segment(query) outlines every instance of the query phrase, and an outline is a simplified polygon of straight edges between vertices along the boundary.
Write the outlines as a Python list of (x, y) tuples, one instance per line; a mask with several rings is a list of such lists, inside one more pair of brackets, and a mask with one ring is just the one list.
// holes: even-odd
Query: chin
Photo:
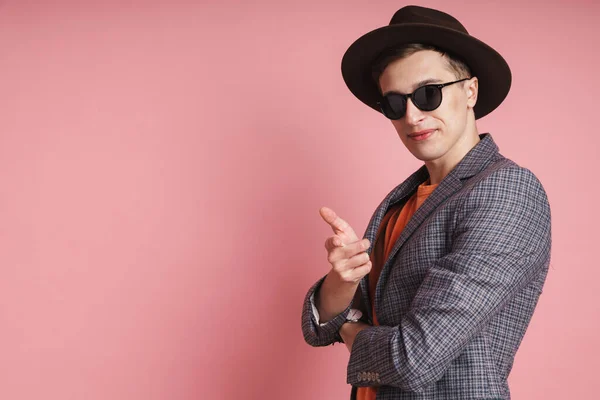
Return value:
[(443, 156), (443, 153), (432, 151), (423, 151), (423, 149), (410, 149), (411, 154), (416, 158), (419, 160), (424, 162), (433, 161)]

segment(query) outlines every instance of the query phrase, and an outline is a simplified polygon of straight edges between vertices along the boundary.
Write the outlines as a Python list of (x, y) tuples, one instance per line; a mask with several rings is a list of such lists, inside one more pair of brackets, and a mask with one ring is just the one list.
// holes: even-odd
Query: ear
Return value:
[(467, 104), (469, 108), (473, 108), (475, 105), (477, 101), (478, 95), (478, 77), (474, 77), (469, 80), (464, 83), (466, 83), (467, 95)]

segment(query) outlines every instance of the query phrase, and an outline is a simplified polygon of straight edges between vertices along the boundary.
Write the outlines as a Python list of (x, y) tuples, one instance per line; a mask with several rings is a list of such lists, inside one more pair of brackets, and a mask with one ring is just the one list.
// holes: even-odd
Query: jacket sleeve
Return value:
[(473, 338), (483, 330), (488, 322), (520, 291), (542, 273), (546, 273), (549, 264), (551, 239), (550, 209), (545, 191), (535, 176), (525, 168), (511, 167), (498, 170), (474, 186), (459, 208), (451, 251), (431, 265), (412, 302), (409, 310), (402, 318), (399, 326), (377, 326), (364, 329), (355, 338), (347, 370), (347, 382), (356, 386), (374, 385), (365, 376), (377, 377), (376, 384), (398, 387), (408, 391), (419, 391), (441, 379), (453, 360), (457, 358)]
[(341, 313), (336, 316), (331, 320), (324, 324), (319, 324), (313, 309), (313, 302), (314, 296), (318, 291), (325, 278), (323, 277), (309, 289), (304, 301), (302, 312), (302, 330), (305, 341), (312, 346), (326, 346), (338, 342), (342, 342), (339, 332), (340, 328), (346, 320), (347, 315), (351, 307), (352, 303)]

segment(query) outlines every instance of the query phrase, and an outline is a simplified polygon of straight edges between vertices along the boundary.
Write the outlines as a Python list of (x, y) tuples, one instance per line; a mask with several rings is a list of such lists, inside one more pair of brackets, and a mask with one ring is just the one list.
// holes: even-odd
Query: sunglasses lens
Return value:
[[(416, 107), (423, 111), (432, 111), (438, 108), (442, 101), (442, 89), (435, 85), (427, 85), (419, 88), (411, 95), (411, 100)], [(381, 103), (381, 109), (385, 116), (390, 119), (395, 120), (403, 118), (406, 112), (407, 104), (407, 98), (403, 95), (395, 93), (390, 93), (386, 95)]]
[(392, 93), (387, 95), (386, 95), (382, 104), (382, 110), (385, 116), (390, 119), (394, 120), (402, 118), (404, 116), (406, 109), (406, 100), (404, 96)]
[(415, 105), (416, 106), (423, 111), (432, 111), (436, 109), (441, 104), (442, 98), (442, 94), (441, 89), (435, 86), (423, 86), (415, 91), (412, 99)]

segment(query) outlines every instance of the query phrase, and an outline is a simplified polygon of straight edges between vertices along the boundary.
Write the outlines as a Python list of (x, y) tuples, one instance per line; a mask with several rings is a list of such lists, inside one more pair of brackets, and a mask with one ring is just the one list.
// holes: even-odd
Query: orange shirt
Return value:
[[(378, 231), (373, 249), (371, 253), (372, 268), (369, 274), (369, 297), (371, 300), (371, 305), (374, 325), (379, 325), (375, 314), (374, 305), (375, 289), (383, 266), (402, 231), (410, 219), (416, 211), (438, 185), (428, 185), (428, 181), (419, 185), (417, 191), (404, 205), (395, 205), (390, 208), (385, 215), (381, 223)], [(377, 387), (359, 387), (357, 393), (356, 400), (376, 400)]]

